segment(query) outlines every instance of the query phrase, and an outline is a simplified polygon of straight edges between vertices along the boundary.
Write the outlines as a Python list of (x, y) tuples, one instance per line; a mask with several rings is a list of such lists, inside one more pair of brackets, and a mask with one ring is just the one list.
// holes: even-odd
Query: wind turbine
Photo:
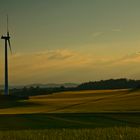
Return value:
[(4, 93), (5, 95), (9, 95), (9, 91), (8, 80), (8, 45), (12, 54), (12, 52), (10, 40), (10, 36), (8, 26), (8, 14), (7, 17), (7, 34), (6, 35), (2, 35), (1, 38), (2, 39), (5, 41), (5, 86)]

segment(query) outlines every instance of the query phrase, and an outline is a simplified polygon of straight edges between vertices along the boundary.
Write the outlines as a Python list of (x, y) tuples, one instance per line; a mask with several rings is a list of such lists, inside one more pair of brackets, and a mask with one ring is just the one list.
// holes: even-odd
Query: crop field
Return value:
[(46, 113), (84, 113), (105, 112), (139, 112), (140, 110), (140, 91), (134, 91), (134, 92), (127, 90), (90, 90), (88, 91), (71, 91), (67, 92), (55, 93), (48, 95), (32, 96), (27, 100), (19, 101), (15, 102), (9, 101), (1, 101), (0, 108), (0, 114), (17, 114)]
[(112, 128), (104, 128), (86, 129), (88, 128), (82, 129), (55, 129), (39, 130), (41, 129), (35, 130), (28, 130), (6, 131), (0, 131), (0, 139), (3, 140), (139, 140), (140, 138), (140, 130), (139, 128), (121, 127), (114, 127)]
[(109, 139), (113, 140), (124, 139), (140, 139), (140, 91), (132, 91), (126, 89), (122, 90), (103, 90), (71, 91), (67, 92), (55, 93), (48, 95), (32, 96), (27, 100), (7, 100), (1, 99), (0, 106), (0, 139), (58, 139), (56, 140), (63, 139), (96, 139)]

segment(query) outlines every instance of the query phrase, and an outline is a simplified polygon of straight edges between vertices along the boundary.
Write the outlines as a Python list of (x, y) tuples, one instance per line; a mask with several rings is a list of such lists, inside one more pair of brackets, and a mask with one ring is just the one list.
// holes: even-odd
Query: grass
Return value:
[(0, 139), (13, 140), (20, 139), (55, 139), (59, 140), (60, 139), (96, 139), (112, 139), (110, 140), (126, 139), (130, 140), (135, 139), (139, 139), (140, 137), (140, 92), (136, 91), (132, 92), (128, 90), (92, 90), (90, 91), (82, 91), (55, 93), (51, 95), (45, 95), (29, 97), (29, 100), (9, 100), (0, 98)]
[(0, 131), (0, 139), (3, 140), (24, 140), (67, 140), (65, 139), (70, 140), (136, 140), (140, 139), (140, 130), (139, 128), (121, 127), (114, 127), (112, 128), (104, 128), (86, 129), (63, 129), (39, 130), (33, 130), (15, 131)]

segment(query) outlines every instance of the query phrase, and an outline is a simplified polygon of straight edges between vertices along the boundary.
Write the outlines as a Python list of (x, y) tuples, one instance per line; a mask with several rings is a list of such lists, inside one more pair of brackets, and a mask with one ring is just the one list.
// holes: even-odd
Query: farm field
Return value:
[(139, 112), (140, 110), (140, 91), (134, 91), (134, 92), (127, 90), (88, 90), (86, 91), (73, 91), (65, 92), (55, 93), (48, 95), (32, 96), (27, 100), (19, 101), (15, 102), (7, 101), (2, 101), (0, 105), (0, 114), (17, 114), (46, 113), (84, 113), (105, 112)]
[[(20, 139), (20, 133), (24, 134), (25, 139), (33, 139), (37, 138), (44, 139), (48, 139), (48, 137), (54, 139), (65, 139), (69, 136), (74, 136), (70, 139), (77, 139), (82, 136), (85, 140), (89, 135), (91, 140), (93, 137), (103, 139), (102, 133), (104, 133), (104, 139), (108, 139), (110, 136), (110, 139), (118, 139), (124, 138), (125, 139), (129, 137), (132, 139), (132, 137), (136, 139), (140, 138), (140, 91), (132, 91), (125, 89), (123, 90), (100, 90), (78, 91), (71, 91), (67, 92), (55, 93), (49, 95), (31, 96), (28, 100), (16, 101), (12, 101), (8, 100), (6, 101), (2, 100), (0, 104), (0, 138), (8, 136), (12, 139)], [(55, 137), (51, 132), (49, 131), (56, 133)]]
[(140, 138), (140, 130), (139, 128), (125, 127), (127, 128), (121, 127), (114, 127), (112, 128), (104, 128), (86, 129), (58, 129), (36, 130), (29, 130), (5, 131), (0, 131), (0, 139), (3, 140), (139, 140)]

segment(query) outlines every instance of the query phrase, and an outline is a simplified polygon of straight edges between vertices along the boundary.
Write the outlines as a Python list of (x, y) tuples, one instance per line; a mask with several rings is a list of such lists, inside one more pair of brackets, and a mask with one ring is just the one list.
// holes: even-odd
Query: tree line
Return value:
[(134, 80), (122, 78), (123, 79), (111, 79), (107, 80), (93, 81), (88, 82), (80, 84), (77, 88), (80, 90), (93, 89), (97, 90), (100, 89), (129, 89), (140, 88), (140, 80)]
[(24, 87), (19, 89), (13, 88), (15, 89), (10, 89), (10, 94), (13, 95), (24, 97), (39, 95), (50, 94), (55, 94), (56, 92), (69, 91), (87, 90), (97, 90), (114, 89), (135, 89), (140, 88), (140, 80), (134, 80), (122, 78), (123, 79), (113, 79), (105, 80), (95, 81), (91, 81), (80, 84), (76, 87), (66, 87), (62, 86), (58, 87), (43, 87), (43, 88), (38, 86)]

